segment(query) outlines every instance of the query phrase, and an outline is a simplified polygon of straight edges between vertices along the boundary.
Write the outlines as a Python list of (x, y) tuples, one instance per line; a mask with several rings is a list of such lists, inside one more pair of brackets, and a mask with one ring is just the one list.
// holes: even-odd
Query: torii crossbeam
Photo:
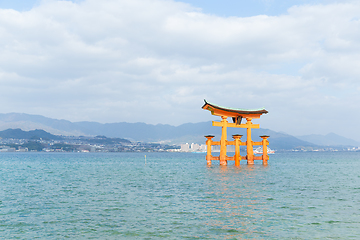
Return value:
[[(217, 126), (222, 127), (222, 133), (220, 142), (212, 141), (213, 136), (205, 136), (207, 139), (206, 143), (207, 145), (207, 164), (210, 165), (212, 160), (220, 160), (220, 165), (227, 165), (227, 160), (235, 160), (235, 165), (238, 166), (240, 165), (240, 160), (247, 160), (247, 164), (254, 164), (254, 160), (262, 160), (264, 165), (266, 165), (268, 160), (267, 149), (268, 142), (267, 138), (270, 136), (259, 136), (263, 139), (262, 142), (253, 142), (251, 138), (251, 128), (260, 128), (259, 124), (254, 124), (251, 122), (253, 118), (260, 118), (261, 114), (266, 114), (269, 112), (264, 109), (259, 109), (251, 110), (228, 108), (223, 107), (212, 104), (205, 100), (204, 99), (205, 103), (202, 108), (210, 111), (212, 115), (220, 116), (223, 120), (221, 122), (217, 122), (213, 121), (213, 126)], [(227, 141), (227, 127), (243, 128), (247, 129), (247, 142), (241, 142), (240, 137), (241, 139), (242, 135), (233, 135), (234, 141)], [(263, 155), (260, 157), (254, 156), (253, 149), (254, 145), (263, 145)], [(215, 157), (211, 155), (211, 145), (220, 145), (220, 157)], [(235, 155), (232, 157), (227, 157), (227, 145), (235, 145)], [(240, 154), (240, 146), (247, 146), (247, 155), (243, 157)], [(228, 116), (232, 118), (234, 123), (229, 123), (227, 120)], [(248, 121), (243, 124), (240, 123), (244, 117)]]

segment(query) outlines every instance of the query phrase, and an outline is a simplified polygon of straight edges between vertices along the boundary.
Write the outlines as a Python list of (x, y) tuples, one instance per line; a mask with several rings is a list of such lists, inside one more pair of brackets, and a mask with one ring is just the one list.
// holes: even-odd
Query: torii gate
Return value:
[[(204, 99), (205, 103), (202, 107), (203, 109), (211, 111), (211, 115), (221, 116), (222, 120), (221, 122), (217, 122), (213, 121), (213, 126), (217, 126), (222, 127), (222, 133), (220, 141), (212, 141), (213, 136), (210, 135), (206, 136), (207, 140), (206, 142), (207, 146), (207, 157), (206, 155), (207, 164), (210, 165), (212, 160), (219, 160), (221, 165), (227, 165), (227, 160), (235, 160), (235, 165), (238, 166), (240, 165), (240, 160), (247, 160), (247, 164), (251, 165), (254, 164), (254, 160), (262, 160), (264, 165), (266, 165), (269, 158), (267, 152), (267, 145), (269, 144), (267, 138), (270, 136), (260, 136), (263, 140), (260, 142), (253, 142), (251, 138), (251, 128), (260, 128), (259, 124), (254, 124), (250, 121), (254, 118), (260, 118), (261, 115), (269, 112), (265, 109), (247, 110), (241, 109), (227, 108), (215, 105), (208, 102)], [(227, 141), (227, 127), (243, 128), (247, 128), (247, 141), (243, 143), (240, 139), (243, 135), (233, 135), (234, 141)], [(211, 145), (220, 145), (220, 157), (215, 157), (211, 155)], [(254, 156), (253, 149), (253, 145), (262, 145), (263, 149), (263, 152), (262, 156)], [(235, 145), (235, 155), (232, 157), (227, 156), (227, 145)], [(241, 156), (240, 154), (240, 146), (247, 146), (247, 156)], [(229, 123), (227, 120), (228, 117), (232, 117), (234, 123)], [(248, 121), (244, 124), (240, 124), (244, 117)]]

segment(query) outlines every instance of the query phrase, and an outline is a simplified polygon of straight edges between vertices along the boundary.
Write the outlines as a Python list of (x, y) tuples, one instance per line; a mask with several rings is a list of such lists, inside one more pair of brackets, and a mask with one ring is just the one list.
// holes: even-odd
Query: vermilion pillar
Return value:
[(269, 155), (268, 157), (267, 150), (268, 140), (266, 139), (270, 136), (262, 135), (264, 136), (259, 136), (263, 139), (262, 141), (263, 153), (262, 157), (263, 161), (263, 165), (267, 165), (268, 163)]
[(211, 164), (212, 156), (211, 150), (212, 142), (212, 138), (215, 136), (209, 135), (205, 136), (207, 139), (206, 143), (207, 147), (207, 154), (206, 158), (207, 162), (207, 165), (211, 165), (212, 163)]
[(222, 134), (220, 142), (220, 165), (227, 165), (226, 155), (227, 153), (227, 122), (228, 124), (227, 118), (226, 116), (222, 116), (222, 122), (221, 120), (222, 126)]
[(248, 125), (247, 130), (247, 139), (246, 143), (247, 149), (247, 164), (252, 165), (254, 164), (254, 160), (253, 145), (251, 137), (251, 129), (252, 121), (251, 123), (252, 118), (246, 118), (247, 122), (246, 125)]
[(240, 166), (240, 162), (241, 158), (240, 153), (240, 146), (241, 140), (240, 140), (242, 136), (243, 135), (233, 135), (233, 137), (235, 141), (235, 153), (234, 158), (235, 162), (235, 166)]

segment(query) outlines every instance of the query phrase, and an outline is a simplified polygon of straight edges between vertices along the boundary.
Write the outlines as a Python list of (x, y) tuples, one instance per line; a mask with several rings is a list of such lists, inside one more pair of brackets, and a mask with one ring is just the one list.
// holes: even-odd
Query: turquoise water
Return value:
[(147, 153), (146, 166), (144, 153), (108, 153), (104, 154), (64, 153), (0, 153), (0, 238), (7, 239), (203, 239), (360, 239), (360, 152), (314, 153), (278, 153), (270, 156), (269, 166), (265, 167), (259, 162), (254, 166), (241, 165), (240, 169), (232, 165), (225, 167), (215, 164), (211, 167), (206, 166), (205, 154), (177, 153)]

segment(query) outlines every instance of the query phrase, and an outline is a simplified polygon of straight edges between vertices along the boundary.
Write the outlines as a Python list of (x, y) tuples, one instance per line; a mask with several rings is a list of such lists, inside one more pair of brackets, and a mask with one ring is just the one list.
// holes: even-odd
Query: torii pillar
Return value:
[(227, 128), (228, 122), (226, 117), (224, 116), (222, 116), (221, 126), (222, 128), (222, 133), (220, 143), (220, 165), (227, 165), (226, 152), (227, 154)]
[(246, 143), (247, 149), (247, 157), (246, 155), (247, 160), (247, 164), (252, 165), (254, 164), (254, 158), (253, 147), (253, 143), (251, 137), (251, 130), (253, 125), (251, 121), (253, 119), (251, 118), (246, 118), (247, 122), (245, 125), (247, 125), (247, 139)]

